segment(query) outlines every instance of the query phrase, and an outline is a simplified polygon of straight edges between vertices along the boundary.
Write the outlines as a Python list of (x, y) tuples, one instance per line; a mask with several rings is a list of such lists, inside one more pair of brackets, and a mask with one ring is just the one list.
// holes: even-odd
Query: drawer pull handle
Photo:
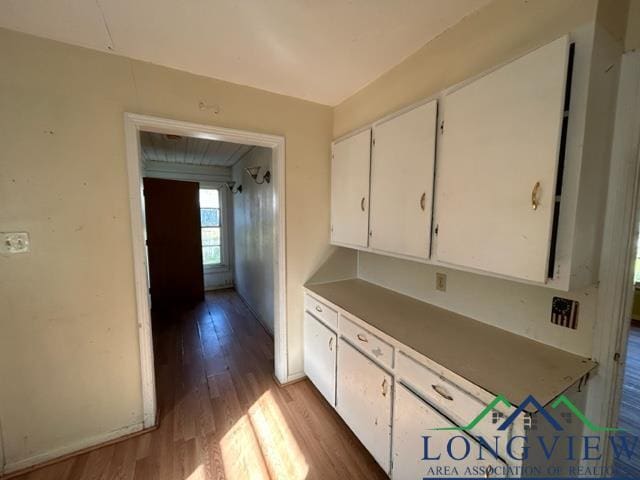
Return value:
[(329, 350), (332, 351), (333, 351), (333, 347), (332, 349), (333, 344), (333, 340), (334, 340), (332, 336), (329, 340)]
[(367, 340), (366, 336), (365, 336), (361, 334), (357, 334), (357, 339), (361, 341), (362, 342), (368, 343), (368, 338)]
[(382, 394), (385, 398), (387, 394), (387, 380), (388, 379), (384, 378), (381, 386), (382, 388)]
[(532, 209), (536, 211), (539, 205), (538, 194), (540, 187), (540, 182), (536, 182), (536, 183), (533, 188), (531, 195), (531, 199)]
[(317, 312), (322, 313), (323, 311), (323, 310), (320, 306), (316, 306), (315, 309)]
[(426, 207), (426, 193), (427, 192), (423, 193), (420, 199), (420, 207), (422, 211), (424, 211)]
[(442, 387), (438, 385), (432, 385), (433, 390), (441, 396), (446, 399), (452, 402), (453, 398), (443, 387)]
[(365, 197), (362, 197), (360, 207), (361, 205), (361, 209), (363, 213), (365, 210)]

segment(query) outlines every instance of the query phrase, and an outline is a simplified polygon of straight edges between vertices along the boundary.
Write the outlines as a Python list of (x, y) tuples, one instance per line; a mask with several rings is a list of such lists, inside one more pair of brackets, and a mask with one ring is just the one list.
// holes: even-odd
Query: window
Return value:
[(220, 192), (216, 189), (206, 189), (202, 188), (199, 192), (201, 236), (203, 264), (206, 266), (220, 265), (222, 262), (222, 243), (220, 199)]

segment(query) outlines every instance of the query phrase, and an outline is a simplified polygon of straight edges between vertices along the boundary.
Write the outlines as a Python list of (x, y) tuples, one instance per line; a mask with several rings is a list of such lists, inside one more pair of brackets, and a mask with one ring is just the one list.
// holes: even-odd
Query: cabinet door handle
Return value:
[(424, 211), (426, 207), (426, 192), (425, 192), (421, 195), (420, 202), (420, 207), (422, 211)]
[(532, 190), (531, 197), (531, 205), (533, 210), (537, 210), (539, 203), (538, 195), (540, 188), (541, 187), (540, 182), (536, 182)]
[(366, 211), (365, 210), (365, 197), (362, 197), (360, 205), (361, 207), (362, 212)]
[(332, 336), (329, 340), (328, 345), (329, 343), (329, 350), (332, 351), (333, 341), (334, 340)]
[(382, 390), (382, 394), (385, 398), (387, 394), (387, 379), (385, 378), (382, 383), (381, 386)]
[(442, 387), (438, 385), (432, 385), (433, 390), (439, 394), (439, 395), (448, 400), (451, 401), (453, 400), (453, 397)]
[(359, 333), (358, 335), (357, 333), (357, 338), (362, 342), (368, 343), (368, 341), (367, 337)]
[(323, 311), (323, 309), (319, 306), (317, 305), (315, 308), (316, 311), (320, 313), (324, 312)]

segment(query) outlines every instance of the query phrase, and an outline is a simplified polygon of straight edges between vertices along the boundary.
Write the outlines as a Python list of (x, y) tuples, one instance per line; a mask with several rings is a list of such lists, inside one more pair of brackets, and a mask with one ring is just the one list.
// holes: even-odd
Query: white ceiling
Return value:
[(330, 105), (335, 105), (381, 75), (432, 39), (491, 0), (132, 0), (1, 0), (0, 5), (0, 26), (69, 43), (118, 54), (194, 73)]
[(175, 136), (141, 131), (140, 136), (143, 158), (145, 162), (150, 161), (178, 163), (193, 165), (210, 166), (231, 167), (254, 147), (240, 144), (179, 136)]

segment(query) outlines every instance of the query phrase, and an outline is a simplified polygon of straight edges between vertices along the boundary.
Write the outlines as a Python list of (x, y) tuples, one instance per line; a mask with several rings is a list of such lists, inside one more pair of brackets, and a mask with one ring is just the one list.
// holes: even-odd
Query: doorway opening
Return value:
[(163, 307), (188, 304), (197, 309), (203, 305), (206, 291), (234, 287), (244, 303), (273, 336), (273, 369), (275, 377), (282, 383), (288, 383), (285, 253), (284, 137), (260, 134), (127, 113), (125, 117), (127, 159), (142, 380), (144, 427), (151, 427), (157, 423), (156, 387), (151, 312)]

